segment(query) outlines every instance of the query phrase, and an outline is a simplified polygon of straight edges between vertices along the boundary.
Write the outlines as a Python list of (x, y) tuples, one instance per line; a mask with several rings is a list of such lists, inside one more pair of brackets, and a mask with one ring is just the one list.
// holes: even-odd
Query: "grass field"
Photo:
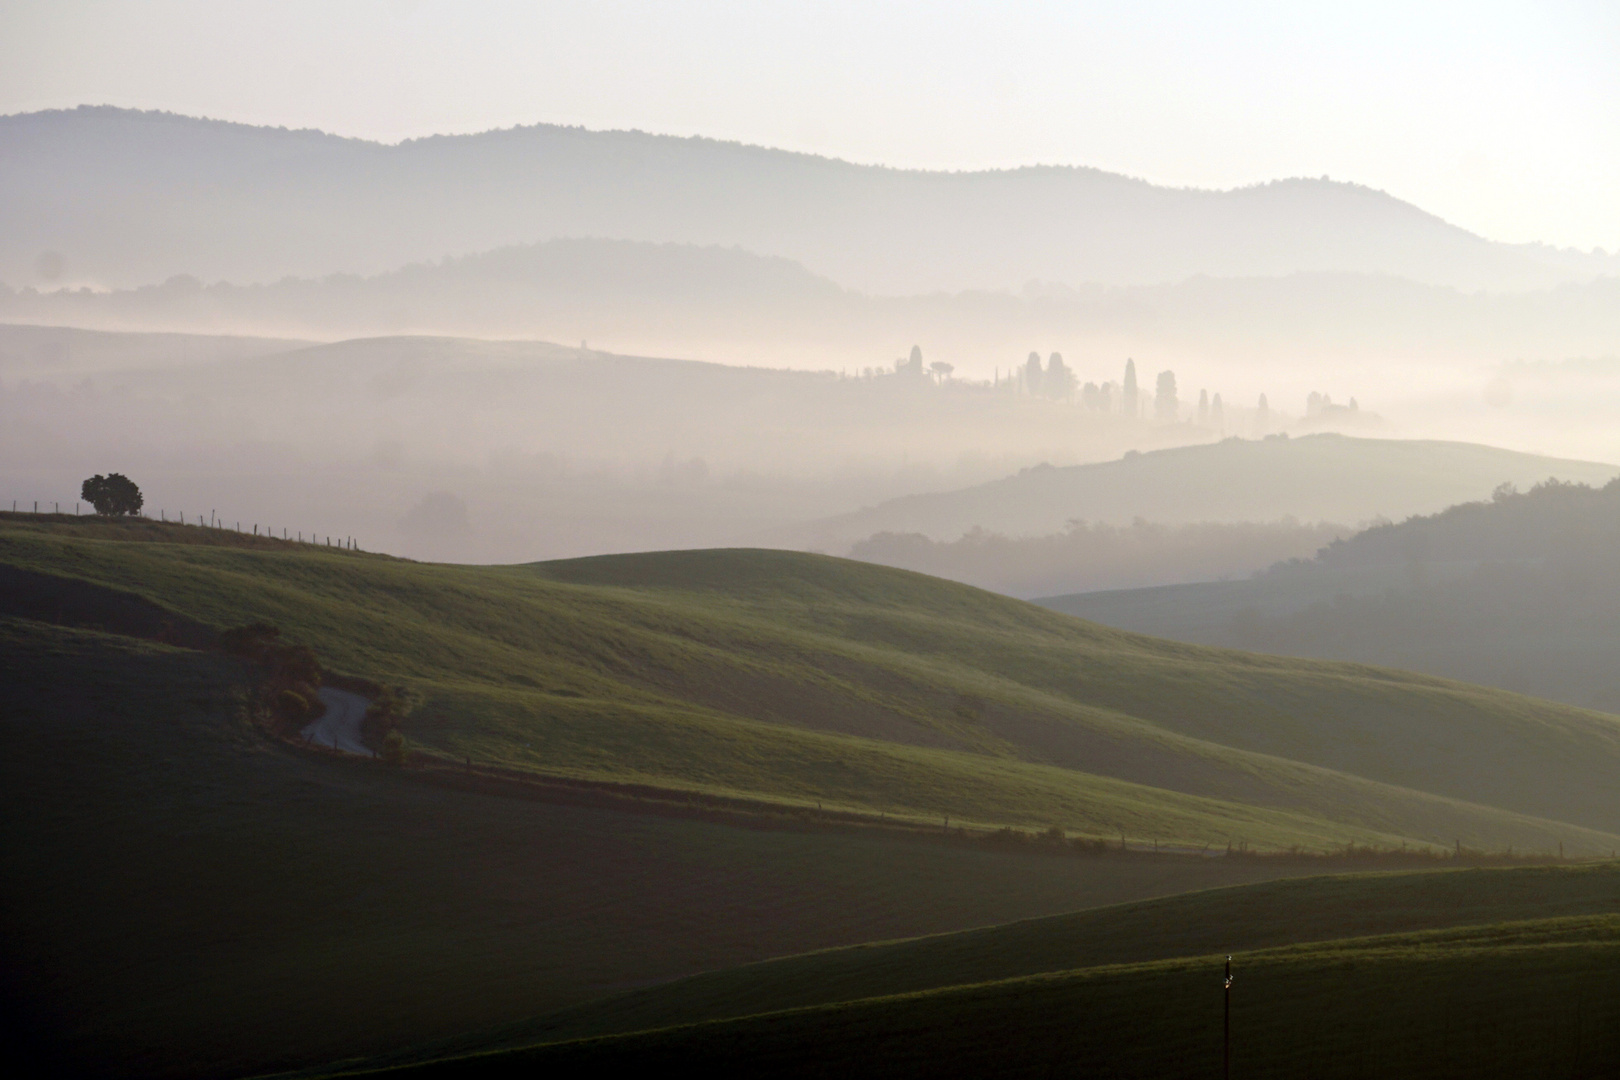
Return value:
[(8, 672), (7, 707), (0, 711), (0, 1005), (14, 1058), (48, 1063), (54, 1075), (223, 1076), (292, 1068), (464, 1035), (639, 985), (805, 950), (957, 929), (1298, 871), (1298, 867), (1248, 860), (1047, 858), (892, 837), (807, 830), (770, 831), (444, 790), (383, 768), (294, 754), (236, 717), (246, 674), (223, 656), (0, 617), (0, 652)]
[[(1584, 1077), (1611, 1075), (1620, 1064), (1620, 994), (1614, 993), (1613, 973), (1620, 960), (1620, 916), (1589, 916), (1333, 942), (1246, 953), (1237, 958), (1232, 1005), (1232, 1075), (1248, 1077)], [(434, 1077), (566, 1076), (680, 1070), (700, 1061), (707, 1075), (815, 1077), (1047, 1077), (1057, 1075), (1124, 1077), (1218, 1077), (1222, 1075), (1222, 957), (1208, 956), (1027, 977), (448, 1060), (389, 1070), (386, 1075)]]
[(264, 618), (314, 647), (331, 668), (414, 688), (423, 700), (405, 730), (422, 753), (567, 777), (629, 782), (970, 824), (1062, 827), (1076, 834), (1203, 847), (1325, 848), (1348, 843), (1607, 853), (1620, 846), (1620, 794), (1608, 780), (1620, 766), (1620, 722), (1616, 718), (1441, 680), (1360, 667), (1195, 648), (1113, 631), (1002, 597), (911, 573), (815, 556), (763, 551), (679, 552), (510, 567), (449, 567), (238, 538), (197, 528), (167, 528), (192, 543), (146, 543), (163, 526), (74, 522), (40, 525), (13, 517), (0, 521), (0, 565), (61, 576), (139, 595), (180, 615), (218, 628)]
[[(1604, 851), (1618, 843), (1612, 719), (1494, 691), (1385, 671), (1169, 645), (910, 573), (785, 552), (686, 552), (495, 568), (438, 566), (153, 524), (0, 518), (0, 648), (10, 677), (0, 723), (2, 1005), (15, 1048), (73, 1074), (195, 1076), (385, 1064), (477, 1048), (532, 1046), (424, 1068), (473, 1073), (673, 1066), (698, 1053), (718, 1069), (909, 1074), (1194, 1074), (1207, 1053), (1215, 953), (1241, 952), (1246, 1075), (1391, 1073), (1394, 1062), (1522, 1065), (1529, 1033), (1557, 1032), (1556, 1066), (1612, 1060), (1594, 1031), (1612, 1023), (1617, 871), (1601, 866), (1360, 876), (1263, 885), (1307, 865), (1284, 859), (1037, 855), (880, 829), (841, 829), (782, 814), (749, 827), (450, 789), (423, 773), (301, 752), (253, 726), (242, 708), (255, 674), (221, 652), (173, 647), (131, 635), (168, 616), (187, 634), (266, 618), (338, 671), (411, 687), (421, 699), (405, 730), (425, 758), (542, 775), (738, 796), (787, 809), (819, 803), (913, 820), (1064, 827), (1110, 838), (1280, 847), (1370, 842)], [(1523, 1014), (1503, 1016), (1509, 982), (1533, 997)], [(1453, 1055), (1443, 1032), (1476, 1033)]]
[(817, 952), (699, 976), (562, 1010), (501, 1034), (500, 1040), (514, 1044), (557, 1041), (660, 1028), (1095, 967), (1147, 964), (1170, 959), (1270, 950), (1283, 946), (1510, 922), (1595, 916), (1620, 917), (1620, 862), (1574, 867), (1499, 868), (1307, 877), (1221, 888), (935, 936)]

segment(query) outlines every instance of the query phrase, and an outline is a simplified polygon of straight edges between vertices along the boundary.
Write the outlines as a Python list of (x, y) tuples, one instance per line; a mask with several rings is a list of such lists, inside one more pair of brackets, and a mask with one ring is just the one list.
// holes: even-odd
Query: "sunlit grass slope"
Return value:
[(246, 673), (222, 656), (0, 616), (0, 652), (8, 682), (0, 729), (0, 993), (10, 1057), (57, 1076), (229, 1076), (316, 1065), (508, 1024), (624, 989), (807, 949), (938, 932), (1298, 871), (1272, 860), (1047, 858), (874, 834), (742, 829), (697, 821), (539, 803), (444, 789), (383, 768), (305, 757), (269, 740), (236, 715)]
[[(1611, 1075), (1620, 1067), (1620, 996), (1613, 991), (1613, 973), (1620, 960), (1620, 916), (1597, 915), (1334, 941), (1238, 954), (1232, 998), (1232, 1075), (1248, 1077), (1583, 1077)], [(1211, 955), (1038, 975), (461, 1058), (390, 1071), (387, 1075), (431, 1077), (654, 1075), (700, 1061), (708, 1075), (804, 1077), (1048, 1077), (1058, 1075), (1125, 1077), (1220, 1077), (1223, 1051), (1222, 956)]]
[(0, 563), (125, 589), (216, 627), (264, 618), (313, 646), (333, 668), (415, 687), (424, 699), (405, 731), (425, 752), (579, 778), (638, 782), (971, 823), (1060, 826), (1091, 835), (1198, 845), (1428, 844), (1609, 853), (1620, 830), (1620, 725), (1615, 718), (1446, 681), (1357, 666), (1285, 659), (1178, 645), (1098, 627), (1018, 601), (907, 572), (812, 555), (753, 550), (673, 552), (507, 567), (439, 566), (303, 547), (120, 542), (120, 526), (37, 527), (11, 519), (0, 525)]

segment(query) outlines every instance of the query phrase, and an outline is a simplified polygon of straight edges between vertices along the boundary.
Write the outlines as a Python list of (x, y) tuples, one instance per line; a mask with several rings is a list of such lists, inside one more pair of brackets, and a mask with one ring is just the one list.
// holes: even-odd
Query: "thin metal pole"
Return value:
[(1226, 1080), (1230, 1080), (1230, 1058), (1231, 1040), (1230, 1009), (1232, 980), (1231, 957), (1229, 954), (1226, 959), (1224, 986), (1224, 1025), (1223, 1048), (1223, 1076)]

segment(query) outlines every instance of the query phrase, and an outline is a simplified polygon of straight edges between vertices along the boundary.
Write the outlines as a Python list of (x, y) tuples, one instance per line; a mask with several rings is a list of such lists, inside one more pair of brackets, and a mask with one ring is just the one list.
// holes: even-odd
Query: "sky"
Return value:
[(723, 138), (900, 167), (974, 169), (1040, 163), (1090, 166), (1176, 186), (1226, 188), (1292, 176), (1328, 176), (1385, 190), (1490, 239), (1620, 250), (1620, 1), (1546, 0), (1537, 3), (1305, 2), (1060, 3), (705, 2), (505, 2), (469, 0), (0, 0), (0, 114), (104, 103), (390, 141), (543, 122)]

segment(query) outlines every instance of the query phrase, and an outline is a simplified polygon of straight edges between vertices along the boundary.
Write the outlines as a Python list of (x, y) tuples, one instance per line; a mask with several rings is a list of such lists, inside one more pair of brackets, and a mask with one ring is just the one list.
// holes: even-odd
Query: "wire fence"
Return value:
[[(297, 530), (284, 526), (277, 533), (277, 527), (254, 522), (228, 521), (212, 510), (206, 517), (199, 513), (193, 521), (182, 509), (172, 512), (160, 507), (155, 515), (146, 511), (133, 515), (109, 515), (109, 517), (133, 517), (139, 520), (184, 528), (216, 529), (241, 535), (340, 550), (363, 551), (355, 537)], [(98, 517), (82, 501), (69, 504), (56, 500), (11, 500), (10, 513), (23, 516), (60, 517)], [(63, 510), (66, 505), (71, 505), (71, 510)]]

